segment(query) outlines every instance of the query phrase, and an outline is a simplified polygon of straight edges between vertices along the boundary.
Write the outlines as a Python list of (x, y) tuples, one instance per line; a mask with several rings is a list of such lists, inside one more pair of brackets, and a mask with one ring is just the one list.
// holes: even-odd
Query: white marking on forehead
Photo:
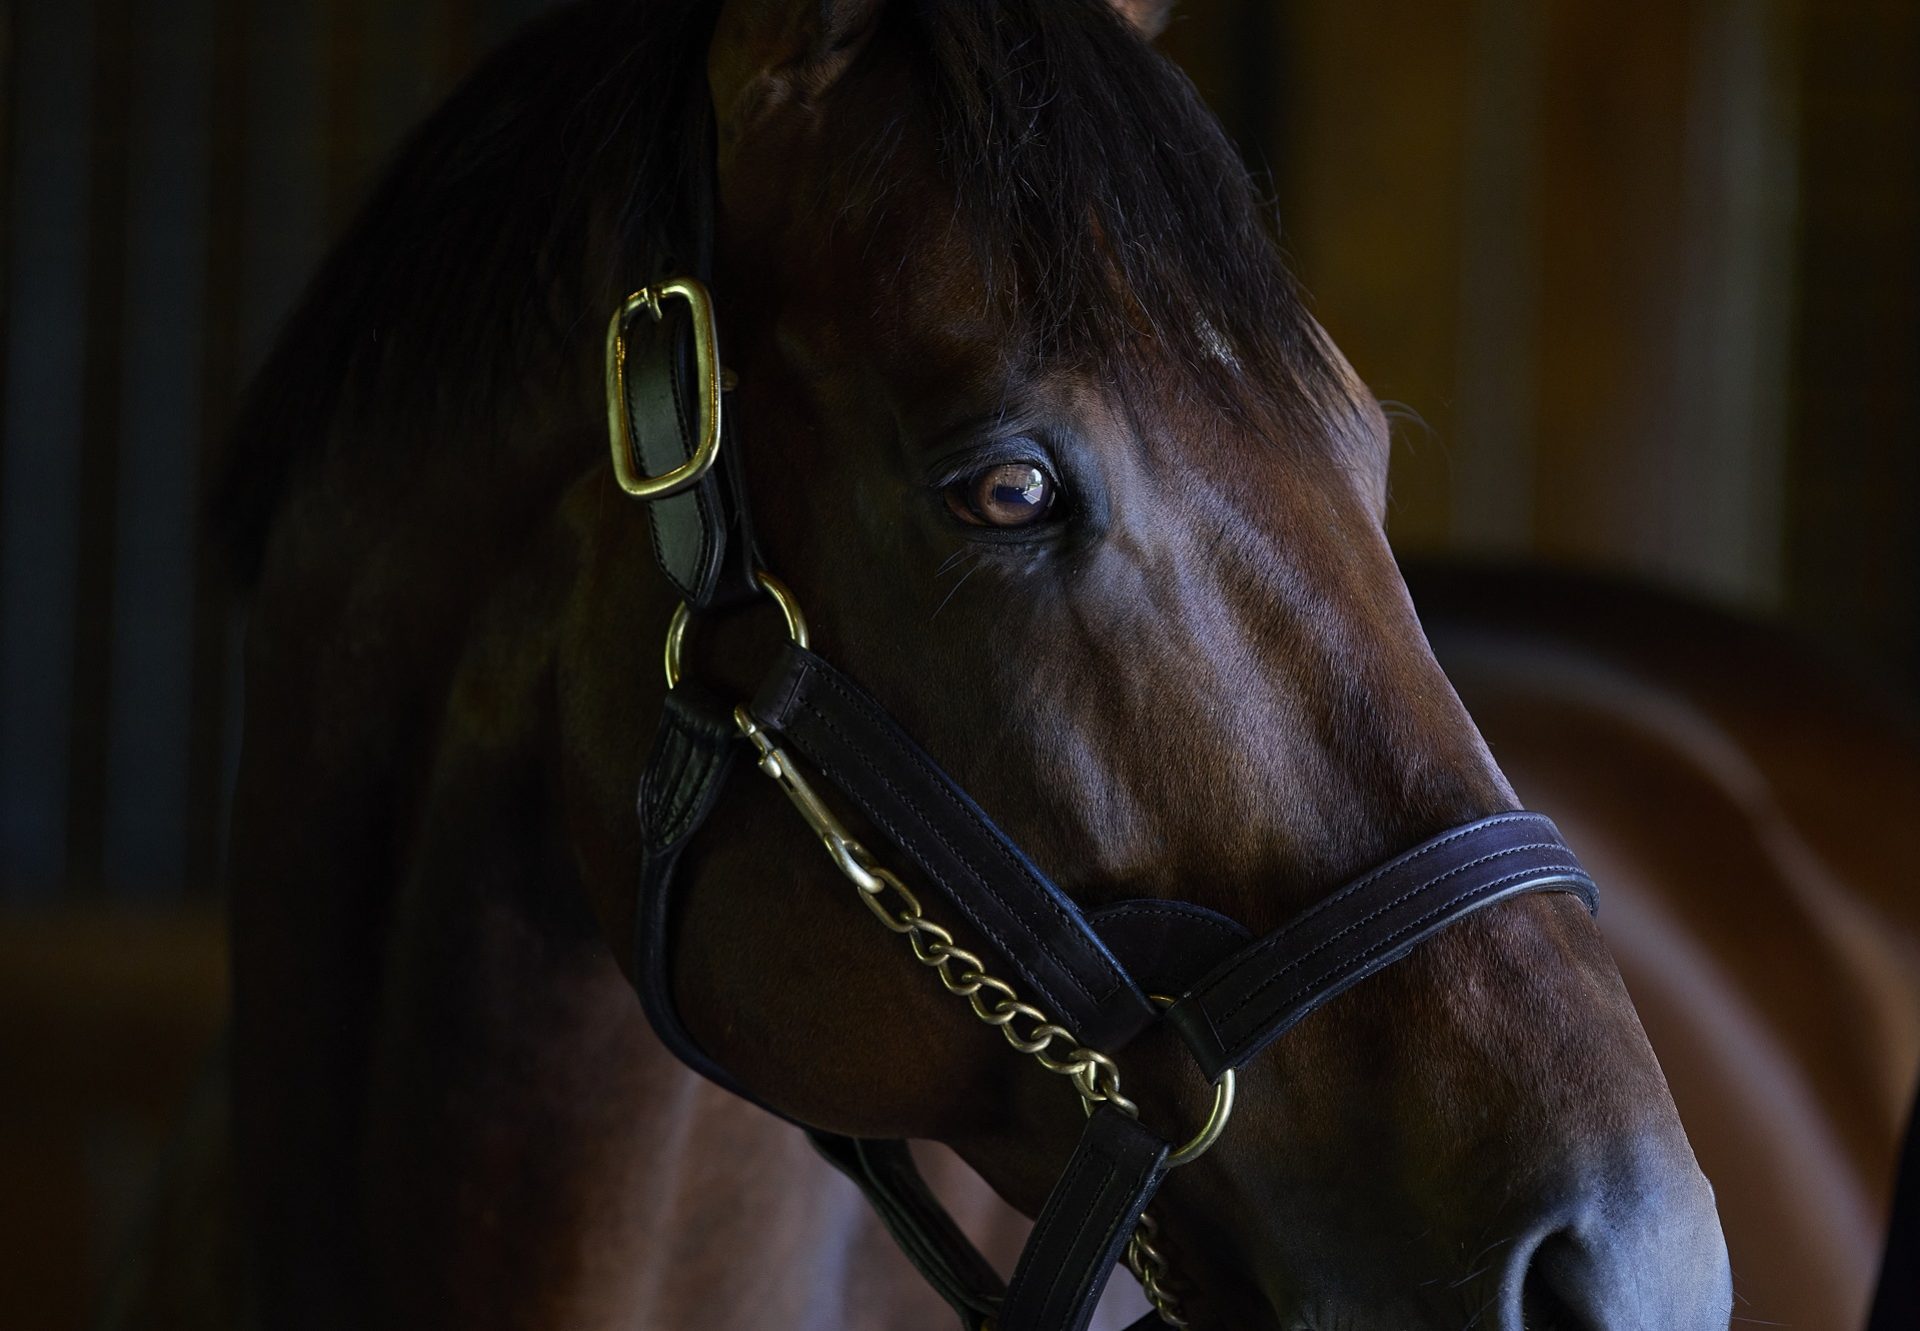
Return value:
[(1195, 317), (1195, 329), (1201, 343), (1212, 357), (1228, 369), (1238, 372), (1243, 368), (1237, 354), (1212, 322), (1202, 314)]

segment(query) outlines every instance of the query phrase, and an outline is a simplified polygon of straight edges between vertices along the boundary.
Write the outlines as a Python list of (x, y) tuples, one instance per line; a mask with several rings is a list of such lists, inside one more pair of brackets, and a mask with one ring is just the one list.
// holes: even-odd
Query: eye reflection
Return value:
[(1032, 462), (1001, 463), (965, 477), (946, 488), (946, 502), (955, 516), (970, 524), (1005, 528), (1018, 528), (1033, 525), (1046, 517), (1056, 502), (1058, 484), (1044, 469)]

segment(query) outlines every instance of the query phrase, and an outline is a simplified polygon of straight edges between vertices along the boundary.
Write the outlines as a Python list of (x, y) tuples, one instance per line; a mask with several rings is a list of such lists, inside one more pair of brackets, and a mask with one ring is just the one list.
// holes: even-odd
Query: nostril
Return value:
[(1584, 1208), (1577, 1219), (1549, 1232), (1526, 1256), (1516, 1299), (1507, 1305), (1507, 1328), (1521, 1331), (1728, 1331), (1731, 1294), (1724, 1243), (1713, 1211), (1693, 1205), (1693, 1192), (1679, 1198), (1650, 1189), (1636, 1191), (1611, 1204)]
[(1600, 1331), (1574, 1309), (1562, 1294), (1559, 1282), (1566, 1277), (1569, 1260), (1574, 1254), (1575, 1242), (1570, 1236), (1561, 1233), (1550, 1235), (1535, 1250), (1524, 1274), (1521, 1291), (1521, 1331)]

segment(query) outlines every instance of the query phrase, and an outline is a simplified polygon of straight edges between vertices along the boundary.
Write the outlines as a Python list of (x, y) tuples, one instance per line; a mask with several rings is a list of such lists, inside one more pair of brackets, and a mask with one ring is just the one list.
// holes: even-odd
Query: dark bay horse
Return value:
[(1655, 590), (1555, 574), (1456, 569), (1416, 575), (1412, 587), (1440, 659), (1517, 788), (1577, 838), (1609, 890), (1602, 925), (1662, 1062), (1703, 1167), (1716, 1189), (1732, 1259), (1739, 1318), (1761, 1325), (1861, 1329), (1881, 1255), (1900, 1139), (1920, 1078), (1920, 892), (1908, 833), (1920, 802), (1920, 727), (1910, 707), (1777, 631)]
[[(245, 741), (233, 840), (235, 1138), (261, 1316), (271, 1326), (832, 1327), (931, 1324), (931, 1306), (871, 1261), (873, 1230), (787, 1133), (697, 1080), (648, 1035), (607, 943), (632, 936), (639, 848), (632, 795), (662, 696), (655, 656), (676, 600), (655, 570), (645, 520), (607, 475), (599, 333), (624, 296), (699, 243), (692, 182), (715, 182), (712, 267), (760, 546), (805, 605), (816, 635), (1080, 902), (1180, 898), (1269, 930), (1357, 872), (1453, 826), (1518, 804), (1428, 647), (1382, 533), (1388, 436), (1379, 409), (1293, 295), (1240, 164), (1184, 80), (1146, 44), (1164, 6), (1087, 0), (592, 2), (557, 12), (482, 69), (419, 134), (321, 274), (257, 384), (239, 431), (226, 506), (252, 589)], [(1578, 901), (1536, 894), (1480, 912), (1315, 1014), (1245, 1071), (1233, 1134), (1168, 1182), (1155, 1209), (1195, 1327), (1718, 1331), (1730, 1317), (1727, 1259), (1713, 1202), (1618, 972)], [(1018, 1210), (1037, 1210), (1079, 1131), (1080, 1112), (877, 929), (771, 786), (736, 782), (688, 858), (672, 988), (699, 1044), (779, 1111), (839, 1133), (943, 1142)], [(701, 622), (692, 664), (720, 695), (745, 696), (777, 635), (762, 616)], [(1206, 1087), (1154, 1032), (1129, 1051), (1141, 1102), (1198, 1121)]]

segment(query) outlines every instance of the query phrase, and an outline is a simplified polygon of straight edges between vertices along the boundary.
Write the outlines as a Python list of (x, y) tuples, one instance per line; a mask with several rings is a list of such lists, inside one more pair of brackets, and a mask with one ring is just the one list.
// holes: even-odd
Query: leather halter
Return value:
[[(1477, 910), (1522, 893), (1562, 890), (1596, 908), (1597, 888), (1546, 817), (1525, 811), (1499, 814), (1448, 831), (1355, 878), (1266, 937), (1194, 904), (1147, 898), (1088, 912), (1059, 889), (869, 694), (805, 645), (795, 612), (789, 615), (793, 636), (749, 705), (735, 712), (675, 669), (638, 796), (644, 843), (631, 973), (645, 1011), (664, 1044), (700, 1074), (778, 1114), (744, 1089), (691, 1039), (673, 1004), (669, 941), (683, 886), (674, 873), (682, 853), (713, 811), (750, 731), (780, 770), (793, 761), (768, 736), (789, 746), (916, 869), (915, 884), (933, 893), (939, 918), (965, 922), (990, 951), (989, 965), (1085, 1046), (1111, 1056), (1161, 1020), (1180, 1035), (1203, 1073), (1218, 1084), (1323, 1003)], [(903, 1142), (858, 1140), (806, 1128), (817, 1149), (859, 1186), (909, 1258), (959, 1314), (966, 1331), (1084, 1331), (1099, 1296), (1169, 1166), (1170, 1145), (1137, 1119), (1104, 1102), (1090, 1113), (1083, 1136), (1037, 1221), (1010, 1283), (1005, 1284), (928, 1191)], [(744, 486), (722, 399), (717, 336), (701, 284), (684, 278), (631, 297), (609, 328), (609, 411), (621, 484), (648, 502), (656, 557), (685, 602), (683, 613), (735, 604), (760, 590)], [(678, 471), (673, 483), (651, 487), (647, 478)], [(690, 317), (676, 320), (674, 299), (685, 300)], [(1160, 1324), (1150, 1312), (1132, 1331)], [(1148, 995), (1179, 995), (1166, 1007)]]

